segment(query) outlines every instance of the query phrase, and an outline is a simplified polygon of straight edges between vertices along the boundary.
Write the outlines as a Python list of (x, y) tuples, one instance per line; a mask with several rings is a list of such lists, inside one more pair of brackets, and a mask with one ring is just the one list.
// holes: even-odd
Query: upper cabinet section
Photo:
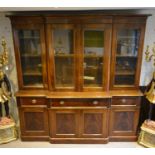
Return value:
[(13, 30), (14, 32), (14, 37), (15, 47), (17, 67), (19, 81), (19, 85), (20, 89), (34, 88), (41, 89), (47, 88), (47, 84), (46, 57), (45, 43), (44, 36), (44, 26), (39, 24), (38, 25), (28, 24), (22, 24), (18, 25), (19, 24), (15, 25)]
[(18, 38), (19, 38), (19, 42), (20, 46), (19, 45), (20, 54), (21, 66), (22, 70), (23, 84), (25, 86), (38, 86), (43, 87), (43, 83), (42, 68), (41, 52), (40, 39), (40, 35), (39, 30), (17, 30)]
[(53, 27), (50, 32), (51, 33), (51, 37), (53, 41), (52, 43), (51, 41), (52, 48), (53, 46), (52, 51), (48, 51), (51, 52), (53, 52), (54, 56), (54, 73), (53, 71), (54, 79), (54, 84), (56, 89), (63, 88), (74, 88), (75, 86), (75, 77), (74, 73), (75, 69), (74, 48), (74, 30), (72, 26), (68, 25), (63, 27), (62, 25), (59, 27), (55, 25), (55, 27), (53, 24)]
[(83, 58), (83, 88), (84, 90), (91, 89), (105, 90), (108, 86), (106, 80), (107, 82), (107, 71), (110, 70), (109, 61), (110, 61), (109, 57), (110, 59), (111, 37), (111, 29), (112, 31), (111, 25), (107, 24), (90, 24), (86, 25), (83, 25), (82, 31), (83, 35), (82, 33), (83, 52), (82, 50)]
[(113, 61), (111, 68), (111, 89), (121, 89), (119, 88), (133, 89), (138, 88), (139, 84), (140, 73), (141, 63), (142, 50), (144, 34), (144, 29), (145, 25), (143, 24), (134, 24), (128, 23), (130, 24), (114, 24), (113, 35), (112, 63)]
[(137, 62), (138, 51), (139, 45), (140, 33), (138, 29), (121, 29), (123, 30), (119, 30), (117, 34), (117, 45), (116, 58), (115, 77), (114, 84), (117, 85), (134, 85), (135, 81), (136, 68)]
[(145, 29), (145, 26), (147, 15), (127, 15), (105, 14), (101, 12), (89, 12), (62, 12), (56, 13), (56, 12), (39, 15), (38, 14), (31, 16), (10, 16), (13, 28), (15, 50), (19, 85), (20, 89), (48, 89), (51, 91), (66, 91), (71, 92), (75, 91), (79, 92), (84, 91), (94, 91), (99, 92), (118, 89), (137, 89), (139, 85), (143, 45)]
[(103, 72), (103, 64), (104, 46), (104, 31), (102, 30), (95, 29), (93, 30), (85, 30), (84, 33), (84, 61), (83, 65), (84, 75), (83, 77), (84, 81), (84, 86), (87, 87), (100, 87), (102, 86)]

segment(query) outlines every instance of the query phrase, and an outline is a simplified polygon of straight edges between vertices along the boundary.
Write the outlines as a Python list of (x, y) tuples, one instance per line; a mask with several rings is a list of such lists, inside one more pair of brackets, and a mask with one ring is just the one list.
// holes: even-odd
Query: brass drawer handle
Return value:
[(93, 104), (96, 105), (100, 102), (97, 101), (93, 101)]
[(64, 101), (60, 101), (60, 105), (64, 105), (65, 102)]
[(32, 99), (32, 103), (35, 104), (37, 103), (37, 100), (36, 99)]
[(122, 103), (126, 103), (126, 99), (122, 99)]

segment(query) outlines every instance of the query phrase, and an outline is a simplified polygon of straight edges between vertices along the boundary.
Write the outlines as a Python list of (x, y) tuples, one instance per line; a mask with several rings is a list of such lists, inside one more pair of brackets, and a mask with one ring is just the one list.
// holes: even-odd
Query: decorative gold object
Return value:
[(4, 40), (4, 36), (2, 39), (2, 44), (1, 44), (3, 48), (2, 54), (0, 56), (0, 68), (2, 68), (2, 67), (7, 65), (8, 63), (8, 54), (5, 38)]
[[(17, 139), (16, 126), (14, 121), (13, 118), (10, 117), (9, 110), (9, 106), (8, 104), (11, 97), (11, 86), (7, 77), (4, 71), (3, 67), (7, 66), (8, 62), (8, 53), (6, 43), (4, 37), (2, 39), (2, 46), (3, 50), (0, 55), (0, 144), (9, 142)], [(5, 109), (5, 117), (3, 117), (4, 114), (2, 113), (3, 109)], [(2, 105), (6, 106), (5, 107), (5, 108), (2, 108)]]
[(155, 41), (152, 49), (152, 54), (150, 56), (149, 47), (150, 49), (149, 45), (147, 45), (145, 54), (146, 56), (145, 55), (145, 60), (148, 62), (150, 62), (153, 57), (154, 59), (154, 63), (153, 64), (155, 67)]
[[(149, 85), (149, 89), (148, 90), (147, 89), (145, 93), (146, 97), (150, 103), (155, 104), (155, 71), (154, 69), (153, 76), (153, 77)], [(152, 49), (152, 54), (150, 55), (149, 49), (149, 45), (147, 45), (146, 52), (145, 51), (146, 56), (145, 59), (148, 63), (149, 62), (153, 59), (154, 63), (153, 64), (155, 67), (155, 41)]]
[(144, 93), (146, 94), (143, 94), (147, 96), (146, 97), (150, 103), (155, 104), (155, 71), (153, 74), (153, 77), (151, 85), (149, 90)]
[(138, 139), (138, 143), (146, 147), (153, 148), (155, 148), (155, 122), (153, 121), (147, 121), (147, 120), (142, 124), (141, 129), (141, 131)]
[[(146, 99), (150, 102), (150, 107), (148, 117), (148, 119), (144, 121), (144, 122), (141, 127), (141, 131), (138, 139), (138, 143), (146, 147), (155, 147), (155, 121), (152, 121), (151, 119), (153, 108), (153, 104), (155, 104), (155, 71), (154, 69), (153, 76), (153, 77), (151, 81), (148, 86), (147, 85), (146, 91), (144, 95), (146, 95)], [(146, 54), (145, 60), (148, 62), (150, 62), (153, 58), (154, 63), (153, 64), (155, 68), (155, 42), (152, 49), (152, 54), (150, 55), (149, 48), (148, 44), (147, 46), (145, 54)]]
[(0, 144), (7, 143), (13, 141), (17, 139), (17, 133), (16, 126), (14, 122), (14, 120), (12, 120), (5, 125), (0, 125)]

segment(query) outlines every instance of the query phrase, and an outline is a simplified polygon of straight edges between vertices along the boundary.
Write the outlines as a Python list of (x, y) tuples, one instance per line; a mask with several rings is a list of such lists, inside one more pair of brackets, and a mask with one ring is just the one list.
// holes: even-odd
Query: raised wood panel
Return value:
[(56, 134), (75, 134), (76, 130), (75, 128), (76, 126), (76, 120), (75, 116), (76, 118), (75, 114), (61, 113), (56, 113)]
[(103, 131), (102, 126), (103, 119), (102, 116), (104, 114), (100, 113), (96, 113), (98, 114), (92, 113), (88, 113), (84, 114), (84, 134), (102, 134), (102, 129)]
[(81, 111), (82, 115), (81, 116), (81, 136), (84, 137), (95, 137), (93, 138), (102, 137), (107, 138), (108, 136), (108, 126), (107, 122), (108, 124), (107, 118), (108, 120), (108, 109), (101, 109), (103, 110), (99, 109), (97, 110), (93, 109), (95, 110), (85, 110)]
[(25, 112), (24, 116), (25, 126), (25, 130), (30, 131), (43, 131), (44, 129), (44, 114), (41, 112)]
[(79, 126), (79, 115), (77, 111), (75, 110), (67, 110), (61, 109), (63, 110), (49, 110), (49, 115), (51, 119), (50, 120), (50, 133), (51, 137), (77, 137), (79, 132), (78, 130)]
[(20, 117), (20, 122), (22, 134), (24, 136), (43, 136), (48, 135), (48, 129), (49, 131), (48, 122), (48, 115), (47, 110), (46, 108), (32, 107), (34, 108), (27, 107), (23, 107), (25, 108), (20, 108), (19, 111), (21, 118)]
[(130, 131), (129, 132), (133, 130), (134, 115), (134, 112), (120, 111), (122, 112), (115, 112), (115, 116), (114, 116), (116, 121), (114, 123), (113, 127), (114, 131), (119, 131), (117, 132), (122, 131), (128, 131), (126, 132)]
[(111, 108), (110, 117), (110, 136), (135, 136), (136, 134), (137, 128), (138, 126), (139, 112), (140, 109), (138, 107), (132, 106), (125, 106), (123, 107), (113, 107)]

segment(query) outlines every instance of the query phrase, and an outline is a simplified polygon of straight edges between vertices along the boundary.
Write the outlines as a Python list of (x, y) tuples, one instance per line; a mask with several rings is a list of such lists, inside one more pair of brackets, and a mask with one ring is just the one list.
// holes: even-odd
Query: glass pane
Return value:
[(84, 65), (83, 63), (84, 71), (84, 78), (83, 76), (84, 82), (84, 86), (87, 87), (102, 87), (103, 69), (103, 62), (104, 44), (104, 32), (100, 30), (86, 30), (84, 33)]
[(119, 30), (117, 36), (117, 45), (116, 62), (115, 79), (115, 85), (134, 85), (135, 79), (136, 66), (137, 62), (138, 47), (139, 39), (139, 34), (140, 36), (139, 30), (129, 29), (121, 29), (123, 30)]
[(74, 87), (74, 65), (73, 40), (73, 32), (72, 30), (62, 29), (55, 29), (53, 33), (54, 50), (55, 58), (55, 83), (56, 87)]
[(21, 63), (22, 67), (23, 77), (23, 81), (24, 85), (42, 86), (43, 86), (42, 70), (41, 53), (40, 37), (40, 33), (39, 30), (19, 30), (18, 32), (20, 48)]

